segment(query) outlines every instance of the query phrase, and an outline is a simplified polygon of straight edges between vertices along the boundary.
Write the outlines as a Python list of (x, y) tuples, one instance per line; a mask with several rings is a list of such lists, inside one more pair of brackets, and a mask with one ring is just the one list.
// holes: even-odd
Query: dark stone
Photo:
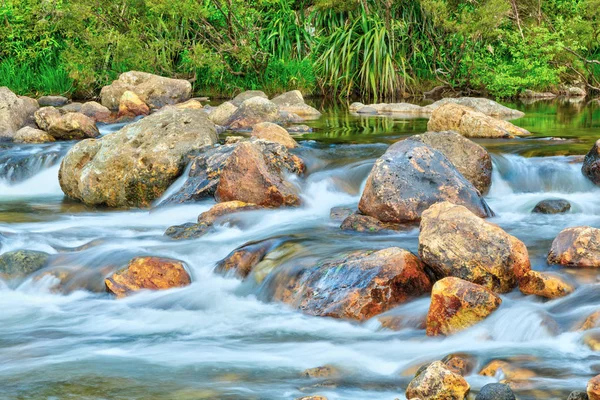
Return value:
[(340, 227), (343, 230), (351, 230), (363, 233), (377, 233), (383, 231), (388, 231), (399, 230), (400, 226), (399, 224), (389, 223), (384, 223), (373, 217), (356, 213), (355, 213), (348, 216), (342, 223)]
[(38, 104), (42, 107), (48, 106), (59, 107), (66, 105), (69, 101), (68, 98), (61, 96), (43, 96), (38, 99)]
[(49, 254), (43, 252), (28, 250), (19, 250), (5, 253), (0, 256), (0, 278), (7, 279), (22, 278), (27, 276), (30, 274), (39, 270), (45, 266), (49, 258)]
[(589, 398), (586, 392), (582, 391), (574, 391), (572, 392), (571, 392), (567, 400), (588, 400)]
[(484, 386), (481, 390), (476, 397), (476, 400), (515, 400), (516, 398), (513, 392), (509, 386), (505, 384), (497, 383), (492, 383)]
[(595, 142), (595, 143), (591, 150), (587, 153), (584, 159), (582, 169), (582, 173), (592, 181), (595, 185), (600, 185), (600, 139)]
[(538, 202), (532, 211), (533, 213), (550, 214), (554, 214), (563, 213), (569, 211), (572, 205), (566, 200), (562, 199), (548, 199)]
[(215, 271), (219, 273), (226, 274), (232, 272), (239, 277), (243, 278), (247, 277), (255, 266), (263, 260), (268, 253), (283, 243), (283, 239), (268, 239), (263, 241), (247, 243), (233, 251), (216, 265)]
[(185, 223), (185, 224), (173, 226), (169, 227), (165, 232), (165, 235), (170, 237), (174, 239), (191, 239), (200, 237), (207, 233), (212, 228), (212, 224), (210, 225), (203, 223)]

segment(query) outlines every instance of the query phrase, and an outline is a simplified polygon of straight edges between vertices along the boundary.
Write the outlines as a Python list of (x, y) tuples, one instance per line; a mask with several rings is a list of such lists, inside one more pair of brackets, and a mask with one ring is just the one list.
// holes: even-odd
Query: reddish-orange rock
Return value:
[(417, 398), (423, 400), (464, 400), (469, 392), (470, 387), (466, 380), (460, 375), (452, 371), (441, 361), (435, 361), (426, 368), (421, 370), (410, 383), (406, 391), (406, 398), (409, 399)]
[(442, 361), (448, 369), (459, 375), (464, 376), (470, 374), (474, 368), (476, 361), (473, 357), (467, 354), (451, 354), (446, 356)]
[(311, 315), (349, 319), (362, 321), (384, 312), (399, 304), (429, 292), (432, 284), (420, 260), (410, 252), (396, 247), (375, 251), (358, 251), (338, 260), (303, 269), (277, 274), (272, 284), (275, 288), (273, 298), (282, 301)]
[(530, 270), (530, 262), (526, 246), (518, 239), (508, 234), (498, 226), (482, 219), (464, 207), (447, 202), (441, 202), (433, 205), (422, 214), (419, 239), (419, 256), (439, 277), (452, 276), (482, 285), (496, 292), (502, 293), (511, 291), (517, 284), (520, 277)]
[(274, 123), (268, 122), (263, 122), (253, 126), (252, 136), (261, 139), (278, 143), (283, 145), (287, 148), (294, 148), (298, 146), (296, 142), (290, 135), (287, 130), (280, 126)]
[(428, 314), (426, 332), (428, 336), (450, 335), (470, 327), (476, 324), (487, 317), (499, 307), (502, 301), (495, 293), (484, 287), (455, 277), (447, 277), (435, 283), (432, 290), (431, 303)]
[(191, 283), (190, 276), (181, 261), (171, 259), (156, 257), (138, 257), (131, 260), (126, 268), (115, 273), (104, 281), (109, 292), (114, 294), (119, 298), (125, 297), (134, 293), (140, 290), (161, 290), (186, 286)]
[(588, 382), (587, 388), (587, 392), (589, 400), (600, 400), (600, 375), (597, 375)]
[(526, 295), (535, 295), (551, 299), (563, 297), (573, 292), (574, 287), (559, 277), (549, 274), (530, 270), (519, 281), (519, 288), (522, 293)]
[[(267, 207), (295, 206), (300, 204), (300, 197), (297, 189), (293, 184), (286, 180), (284, 174), (290, 171), (282, 168), (281, 161), (272, 159), (272, 152), (263, 152), (260, 144), (253, 142), (243, 142), (238, 144), (225, 163), (220, 178), (214, 197), (220, 202), (236, 200)], [(300, 172), (304, 170), (304, 164), (298, 157), (291, 155)]]
[(537, 376), (534, 372), (530, 370), (513, 366), (511, 363), (501, 360), (493, 360), (484, 367), (479, 373), (479, 375), (496, 378), (508, 381), (524, 381)]
[(558, 264), (570, 267), (600, 267), (600, 229), (587, 226), (581, 226), (564, 229), (554, 240), (547, 259), (550, 264)]

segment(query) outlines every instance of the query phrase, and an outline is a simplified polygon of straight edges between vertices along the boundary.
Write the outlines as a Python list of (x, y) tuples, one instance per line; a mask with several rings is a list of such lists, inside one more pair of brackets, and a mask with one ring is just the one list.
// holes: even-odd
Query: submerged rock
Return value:
[(231, 116), (227, 124), (231, 130), (246, 130), (251, 128), (255, 125), (262, 122), (276, 122), (279, 118), (279, 111), (277, 106), (267, 99), (260, 97), (252, 97), (251, 99), (245, 100)]
[(478, 217), (464, 207), (447, 202), (436, 203), (423, 213), (420, 227), (419, 242), (419, 256), (435, 273), (439, 277), (454, 276), (478, 284), (499, 293), (509, 292), (516, 287), (519, 280), (531, 267), (527, 249), (521, 241), (505, 232), (501, 228)]
[(554, 214), (563, 213), (569, 211), (572, 205), (566, 200), (562, 199), (549, 199), (538, 202), (532, 211), (533, 213), (550, 214)]
[(574, 291), (574, 287), (559, 277), (549, 274), (531, 270), (524, 274), (524, 275), (519, 281), (519, 288), (522, 293), (526, 295), (535, 295), (549, 299), (553, 299), (563, 297), (573, 292)]
[(567, 228), (560, 232), (553, 242), (547, 258), (548, 263), (553, 264), (558, 264), (570, 267), (600, 267), (600, 229), (587, 226), (573, 227)]
[(600, 326), (600, 310), (596, 311), (590, 315), (586, 318), (578, 329), (578, 330), (582, 331), (586, 330), (593, 329)]
[(527, 380), (536, 376), (534, 372), (528, 369), (517, 367), (506, 361), (502, 360), (493, 360), (482, 368), (479, 375), (495, 378), (503, 378), (509, 381)]
[(316, 266), (289, 272), (281, 272), (275, 278), (276, 284), (273, 299), (281, 301), (310, 315), (364, 321), (393, 307), (429, 292), (432, 284), (420, 260), (410, 252), (396, 247), (375, 251), (358, 251), (336, 261), (327, 262)]
[(162, 290), (190, 285), (191, 281), (190, 277), (184, 265), (181, 261), (166, 258), (154, 257), (137, 257), (130, 261), (126, 268), (115, 273), (105, 280), (105, 282), (108, 292), (114, 294), (118, 298), (123, 298), (142, 290)]
[(458, 98), (444, 98), (428, 106), (424, 107), (425, 110), (431, 112), (444, 105), (449, 104), (455, 104), (468, 107), (486, 115), (502, 118), (519, 118), (525, 115), (523, 112), (506, 107), (492, 100), (486, 98), (464, 97), (460, 97)]
[(440, 361), (435, 361), (424, 369), (420, 371), (410, 383), (406, 391), (406, 399), (435, 400), (464, 400), (469, 392), (470, 387), (466, 380), (460, 375), (450, 370)]
[(53, 107), (43, 107), (35, 112), (35, 120), (37, 125), (51, 136), (59, 140), (79, 140), (87, 138), (94, 138), (100, 135), (96, 126), (95, 121), (83, 114), (70, 112), (64, 113)]
[(455, 277), (447, 277), (436, 282), (433, 287), (431, 297), (431, 303), (428, 314), (426, 332), (428, 336), (451, 335), (475, 325), (486, 318), (499, 307), (502, 301), (495, 293), (484, 287)]
[(421, 213), (434, 204), (441, 201), (450, 201), (456, 204), (463, 205), (480, 217), (486, 217), (494, 215), (478, 191), (452, 164), (442, 153), (420, 142), (405, 140), (394, 144), (377, 160), (368, 178), (359, 203), (359, 209), (362, 213), (376, 218), (384, 222), (393, 222), (397, 223), (419, 221), (421, 217)]
[(30, 99), (18, 96), (11, 91), (6, 87), (0, 87), (0, 140), (5, 139), (11, 139), (16, 132), (31, 122), (31, 117), (33, 114), (39, 107), (38, 103), (34, 99)]
[(247, 243), (231, 252), (227, 257), (217, 263), (215, 271), (221, 273), (227, 273), (231, 272), (241, 278), (244, 278), (248, 276), (256, 265), (260, 263), (269, 252), (282, 244), (282, 241), (277, 239), (270, 239), (262, 241)]
[(336, 207), (331, 208), (330, 213), (330, 218), (333, 220), (338, 221), (342, 221), (344, 220), (351, 215), (354, 214), (353, 208), (347, 207), (338, 206)]
[(281, 144), (288, 148), (294, 148), (298, 146), (296, 142), (290, 135), (287, 130), (276, 124), (269, 122), (264, 122), (255, 125), (252, 132), (252, 136), (261, 139)]
[(126, 91), (130, 91), (134, 93), (145, 103), (152, 109), (158, 109), (168, 105), (176, 104), (187, 100), (191, 97), (192, 89), (191, 83), (186, 80), (168, 78), (148, 73), (136, 71), (130, 71), (120, 75), (118, 79), (114, 81), (109, 85), (102, 88), (100, 95), (102, 105), (113, 111), (118, 110), (121, 98)]
[(510, 138), (521, 135), (529, 135), (529, 132), (506, 121), (488, 116), (469, 107), (450, 103), (441, 106), (433, 111), (427, 126), (428, 130), (433, 131), (445, 131), (450, 130), (455, 131), (466, 137), (475, 138)]
[(343, 230), (350, 230), (358, 232), (371, 233), (377, 233), (382, 231), (399, 230), (400, 226), (399, 224), (382, 222), (373, 217), (356, 213), (353, 213), (344, 219), (340, 227)]
[(476, 396), (475, 400), (517, 400), (512, 390), (508, 385), (500, 383), (492, 383), (484, 386)]
[(111, 207), (148, 207), (152, 201), (161, 196), (183, 171), (188, 155), (216, 142), (217, 136), (214, 126), (201, 110), (177, 109), (173, 107), (168, 107), (160, 111), (97, 140), (85, 140), (75, 145), (68, 153), (62, 161), (59, 173), (59, 179), (62, 190), (68, 197), (79, 200), (90, 205), (105, 205)]
[(267, 207), (292, 206), (299, 205), (300, 201), (299, 193), (296, 187), (285, 179), (285, 173), (292, 171), (300, 173), (304, 171), (304, 164), (299, 158), (292, 155), (288, 159), (292, 165), (279, 158), (274, 157), (275, 154), (264, 150), (264, 146), (256, 142), (241, 142), (236, 147), (223, 166), (215, 195), (215, 199), (220, 202), (236, 200)]
[(44, 252), (28, 250), (18, 250), (14, 251), (8, 252), (0, 255), (0, 278), (6, 280), (18, 278), (24, 278), (46, 266), (50, 255)]
[(485, 149), (474, 142), (453, 131), (443, 131), (441, 132), (428, 132), (410, 137), (406, 140), (411, 140), (421, 142), (442, 153), (455, 166), (458, 171), (478, 189), (480, 193), (485, 194), (491, 185), (492, 173), (492, 161), (490, 155)]

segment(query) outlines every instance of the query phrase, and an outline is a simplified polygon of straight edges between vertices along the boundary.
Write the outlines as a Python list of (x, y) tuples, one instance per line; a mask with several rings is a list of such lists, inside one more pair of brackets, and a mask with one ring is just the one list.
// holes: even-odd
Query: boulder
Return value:
[(587, 387), (587, 393), (589, 400), (600, 400), (600, 375), (597, 375), (588, 382)]
[(97, 122), (110, 122), (112, 117), (111, 112), (108, 108), (95, 101), (85, 102), (81, 107), (81, 113), (89, 117)]
[(69, 101), (69, 99), (63, 96), (42, 96), (37, 100), (40, 107), (45, 107), (49, 106), (54, 107), (61, 107), (67, 105)]
[(434, 272), (439, 277), (457, 277), (483, 286), (498, 293), (508, 292), (516, 287), (519, 280), (530, 268), (530, 262), (526, 246), (518, 239), (508, 234), (499, 227), (480, 218), (464, 207), (443, 201), (432, 206), (422, 214), (419, 238), (419, 256)]
[(278, 143), (283, 145), (287, 148), (294, 148), (298, 146), (296, 142), (289, 134), (285, 129), (278, 125), (270, 122), (265, 122), (254, 125), (252, 133), (252, 136), (261, 139)]
[(279, 160), (273, 158), (273, 153), (265, 152), (262, 144), (248, 141), (239, 143), (226, 161), (221, 172), (219, 181), (215, 194), (215, 199), (220, 202), (237, 200), (266, 207), (293, 206), (299, 205), (300, 201), (299, 193), (296, 187), (285, 179), (285, 174), (292, 171), (302, 173), (304, 169), (304, 164), (299, 158), (292, 156), (294, 165), (286, 165)]
[(353, 209), (349, 207), (337, 206), (330, 209), (330, 219), (341, 222), (354, 213)]
[(167, 107), (161, 111), (144, 118), (98, 140), (85, 140), (72, 147), (62, 161), (59, 173), (59, 179), (62, 190), (68, 197), (79, 200), (89, 205), (105, 205), (111, 207), (147, 207), (154, 200), (162, 195), (166, 190), (182, 173), (187, 162), (187, 156), (207, 146), (215, 144), (218, 138), (214, 126), (201, 110), (177, 109), (173, 107)]
[(280, 107), (291, 106), (295, 106), (304, 105), (305, 101), (302, 94), (299, 90), (292, 90), (279, 95), (270, 100)]
[(594, 143), (592, 148), (586, 155), (583, 162), (582, 169), (582, 173), (596, 185), (600, 185), (600, 139)]
[(78, 102), (73, 102), (60, 107), (61, 112), (81, 112), (82, 104)]
[(18, 250), (14, 251), (8, 252), (0, 255), (0, 278), (6, 280), (18, 278), (24, 278), (46, 266), (47, 262), (49, 258), (49, 254), (40, 251), (24, 250)]
[(565, 213), (570, 210), (571, 204), (567, 200), (561, 199), (546, 199), (538, 202), (532, 211), (532, 213), (551, 214)]
[(453, 131), (445, 131), (441, 132), (428, 132), (410, 137), (407, 140), (419, 141), (440, 152), (455, 166), (458, 171), (478, 189), (480, 193), (485, 194), (491, 185), (492, 173), (492, 161), (490, 155), (484, 148), (472, 141)]
[(227, 126), (235, 113), (239, 108), (232, 103), (227, 101), (209, 111), (209, 118), (212, 122), (216, 124), (216, 125)]
[(362, 214), (374, 217), (384, 222), (393, 222), (397, 223), (419, 221), (421, 217), (421, 213), (434, 204), (441, 201), (449, 201), (466, 207), (477, 215), (483, 217), (492, 216), (492, 212), (478, 191), (452, 164), (442, 153), (420, 142), (405, 140), (394, 144), (377, 160), (368, 178), (359, 203), (359, 209)]
[(185, 109), (202, 109), (204, 108), (202, 104), (199, 100), (195, 99), (191, 99), (189, 100), (175, 105), (176, 108)]
[(245, 101), (252, 98), (257, 97), (265, 99), (268, 99), (268, 97), (263, 91), (255, 90), (249, 90), (241, 93), (234, 97), (235, 98), (231, 100), (231, 103), (237, 107), (238, 107)]
[(508, 385), (500, 383), (492, 383), (484, 386), (476, 396), (475, 400), (517, 400), (512, 390)]
[(35, 100), (29, 101), (25, 98), (16, 95), (6, 87), (0, 87), (0, 140), (5, 139), (11, 139), (15, 133), (30, 122), (31, 116), (39, 106)]
[(570, 393), (568, 399), (566, 400), (588, 400), (589, 398), (586, 392), (582, 391), (574, 391)]
[(150, 112), (149, 106), (137, 96), (134, 92), (128, 90), (124, 92), (119, 101), (119, 108), (117, 118), (134, 118), (138, 116), (147, 116)]
[(180, 261), (166, 258), (154, 257), (138, 257), (131, 260), (127, 267), (113, 274), (105, 280), (106, 287), (108, 292), (114, 294), (118, 298), (126, 297), (135, 293), (141, 290), (164, 290), (179, 287), (188, 286), (191, 282), (190, 276), (186, 270), (184, 264)]
[(559, 277), (546, 273), (529, 270), (519, 281), (519, 288), (522, 293), (526, 295), (535, 295), (549, 299), (553, 299), (563, 297), (573, 292), (574, 291), (574, 287)]
[(382, 222), (373, 217), (356, 213), (353, 213), (344, 219), (340, 227), (343, 230), (360, 232), (365, 233), (377, 233), (383, 231), (389, 231), (400, 230), (400, 224)]
[(441, 106), (433, 111), (427, 126), (428, 130), (433, 131), (443, 131), (452, 130), (457, 132), (466, 137), (477, 138), (512, 138), (519, 135), (527, 135), (531, 133), (506, 121), (488, 116), (469, 107), (450, 103)]
[(215, 270), (216, 272), (225, 274), (229, 273), (233, 273), (241, 278), (246, 278), (252, 271), (265, 257), (269, 253), (282, 244), (282, 240), (273, 239), (263, 240), (263, 241), (247, 243), (231, 252), (231, 253), (222, 260), (217, 263)]
[(522, 92), (519, 95), (520, 98), (537, 99), (551, 99), (556, 97), (556, 94), (549, 92), (538, 92), (531, 90), (527, 89)]
[(53, 107), (43, 107), (35, 112), (35, 120), (37, 125), (51, 136), (59, 140), (79, 140), (87, 138), (93, 138), (99, 136), (99, 132), (96, 126), (95, 121), (81, 113), (64, 113)]
[(302, 372), (302, 375), (307, 378), (315, 379), (332, 378), (337, 378), (341, 376), (340, 370), (335, 367), (331, 365), (323, 365), (325, 366), (316, 367), (307, 369)]
[(17, 131), (13, 137), (13, 141), (17, 143), (40, 143), (53, 142), (56, 140), (45, 131), (27, 126), (25, 126)]
[(102, 88), (100, 95), (102, 105), (113, 111), (118, 111), (120, 100), (125, 91), (131, 91), (137, 95), (151, 109), (159, 109), (165, 106), (179, 103), (187, 100), (191, 97), (192, 89), (191, 83), (186, 80), (168, 78), (148, 73), (135, 71), (130, 71), (120, 75), (118, 79), (114, 81), (109, 85)]
[(358, 115), (359, 114), (372, 115), (378, 114), (378, 109), (374, 107), (370, 106), (364, 106), (357, 110)]
[(443, 105), (450, 104), (455, 104), (469, 107), (480, 113), (490, 116), (509, 119), (522, 117), (526, 114), (520, 111), (506, 107), (492, 100), (485, 98), (461, 97), (457, 98), (444, 98), (428, 106), (424, 107), (424, 111), (428, 112), (432, 112)]
[(262, 122), (276, 122), (279, 118), (279, 111), (277, 106), (267, 99), (260, 97), (252, 97), (251, 99), (245, 100), (233, 114), (228, 122), (229, 128), (233, 130), (246, 130), (251, 128), (255, 125)]
[(349, 105), (349, 112), (352, 113), (358, 112), (358, 110), (365, 106), (363, 103), (359, 102), (354, 102)]
[(421, 370), (409, 384), (406, 391), (406, 399), (412, 399), (414, 398), (422, 400), (464, 400), (469, 392), (470, 386), (462, 376), (451, 371), (440, 361), (435, 361), (425, 368)]
[(433, 287), (431, 297), (431, 304), (428, 312), (426, 333), (428, 336), (451, 335), (470, 327), (485, 319), (499, 307), (502, 301), (495, 293), (485, 287), (454, 277), (447, 277), (436, 282)]
[(413, 298), (418, 297), (429, 292), (431, 288), (431, 282), (420, 260), (410, 252), (396, 247), (375, 251), (359, 251), (337, 260), (298, 270), (281, 272), (276, 275), (273, 299), (281, 301), (310, 315), (331, 317), (363, 321), (388, 310)]
[(552, 243), (547, 259), (548, 263), (553, 264), (558, 264), (570, 267), (600, 267), (600, 229), (587, 226), (574, 227), (568, 228), (561, 231)]

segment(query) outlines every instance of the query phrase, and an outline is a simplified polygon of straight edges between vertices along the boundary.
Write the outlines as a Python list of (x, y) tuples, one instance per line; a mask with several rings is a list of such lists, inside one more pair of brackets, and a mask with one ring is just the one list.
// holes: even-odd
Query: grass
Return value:
[(70, 95), (74, 90), (74, 82), (69, 76), (65, 69), (53, 63), (42, 63), (36, 66), (25, 64), (18, 64), (11, 60), (5, 60), (0, 63), (0, 86), (6, 86), (14, 92), (21, 95), (41, 96), (50, 94), (55, 95)]

